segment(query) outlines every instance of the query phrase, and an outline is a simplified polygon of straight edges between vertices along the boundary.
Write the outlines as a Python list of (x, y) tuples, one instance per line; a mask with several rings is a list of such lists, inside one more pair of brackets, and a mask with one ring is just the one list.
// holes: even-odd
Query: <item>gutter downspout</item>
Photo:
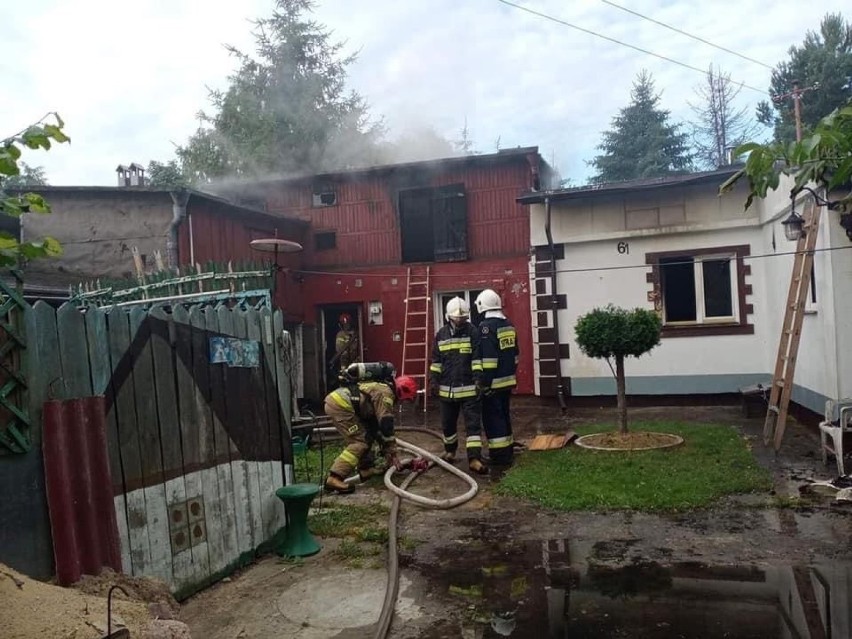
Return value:
[(561, 367), (561, 361), (559, 343), (559, 316), (558, 309), (556, 261), (552, 234), (551, 229), (551, 202), (549, 197), (545, 197), (544, 201), (546, 213), (545, 230), (550, 256), (551, 301), (553, 314), (553, 324), (555, 336), (554, 344), (556, 364), (557, 390), (557, 397), (560, 407), (563, 412), (566, 410), (564, 381), (562, 376)]
[(187, 213), (186, 209), (190, 194), (186, 189), (182, 189), (169, 192), (173, 202), (173, 217), (169, 226), (166, 246), (167, 251), (168, 269), (175, 271), (179, 268), (178, 243), (178, 229), (180, 225), (185, 218)]

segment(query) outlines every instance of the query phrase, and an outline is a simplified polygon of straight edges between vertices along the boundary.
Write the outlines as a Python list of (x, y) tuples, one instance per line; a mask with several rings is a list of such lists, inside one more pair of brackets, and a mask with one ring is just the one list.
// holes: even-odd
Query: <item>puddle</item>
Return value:
[(457, 637), (573, 638), (598, 637), (631, 639), (714, 638), (762, 639), (766, 638), (841, 639), (852, 637), (852, 611), (849, 607), (852, 583), (852, 565), (835, 562), (799, 566), (762, 564), (738, 565), (713, 565), (701, 562), (670, 562), (665, 548), (655, 549), (653, 560), (638, 555), (635, 539), (583, 542), (565, 539), (534, 542), (508, 542), (495, 530), (485, 529), (477, 538), (463, 539), (453, 547), (443, 548), (439, 561), (409, 566), (427, 577), (435, 596), (448, 603), (447, 611), (458, 610), (454, 618), (449, 615), (424, 638)]

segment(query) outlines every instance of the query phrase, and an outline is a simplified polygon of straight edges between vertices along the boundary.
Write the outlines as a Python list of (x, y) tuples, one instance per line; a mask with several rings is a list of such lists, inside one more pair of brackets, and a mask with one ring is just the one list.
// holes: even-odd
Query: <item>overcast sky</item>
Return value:
[[(643, 67), (653, 73), (665, 107), (679, 120), (688, 120), (699, 73), (506, 6), (496, 0), (319, 0), (315, 16), (360, 56), (350, 70), (350, 86), (366, 96), (375, 115), (383, 115), (392, 135), (412, 127), (428, 125), (454, 140), (466, 118), (478, 151), (493, 152), (499, 137), (501, 147), (537, 145), (545, 159), (555, 162), (563, 175), (581, 183), (590, 173), (585, 161), (593, 157), (599, 137), (619, 108), (627, 103), (632, 80)], [(168, 159), (197, 126), (196, 113), (207, 105), (207, 87), (224, 87), (234, 64), (222, 44), (251, 48), (250, 18), (269, 15), (274, 0), (138, 0), (131, 2), (100, 0), (0, 0), (0, 75), (4, 92), (0, 107), (0, 137), (16, 132), (51, 109), (62, 114), (73, 143), (48, 152), (26, 152), (24, 162), (45, 167), (51, 184), (114, 184), (116, 164)], [(803, 5), (801, 0), (715, 0), (613, 0), (622, 5), (770, 65), (786, 58), (788, 46), (800, 43), (808, 29), (816, 29), (823, 14), (848, 8), (848, 0), (820, 0)], [(519, 4), (704, 70), (711, 62), (746, 84), (766, 90), (770, 70), (662, 28), (597, 0), (516, 0)], [(740, 98), (752, 106), (763, 96), (744, 88)]]

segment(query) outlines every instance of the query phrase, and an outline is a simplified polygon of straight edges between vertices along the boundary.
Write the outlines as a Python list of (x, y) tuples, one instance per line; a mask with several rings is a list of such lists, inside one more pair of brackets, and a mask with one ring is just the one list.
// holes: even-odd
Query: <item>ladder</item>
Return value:
[(408, 266), (405, 305), (405, 319), (403, 335), (403, 347), (401, 375), (408, 375), (418, 380), (424, 413), (427, 409), (428, 395), (426, 388), (428, 378), (431, 338), (429, 327), (431, 297), (430, 276), (430, 266), (414, 270)]
[(821, 207), (817, 206), (811, 201), (805, 211), (803, 230), (797, 244), (783, 323), (764, 428), (764, 444), (768, 445), (774, 438), (774, 447), (776, 451), (780, 448), (784, 433), (788, 409), (793, 387), (793, 382), (806, 301), (810, 291), (814, 251), (818, 235)]

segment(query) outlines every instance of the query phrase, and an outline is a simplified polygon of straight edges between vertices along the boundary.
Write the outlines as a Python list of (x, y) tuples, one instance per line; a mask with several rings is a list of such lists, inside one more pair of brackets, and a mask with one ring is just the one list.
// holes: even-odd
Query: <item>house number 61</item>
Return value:
[(629, 244), (626, 242), (619, 242), (617, 245), (617, 250), (619, 254), (629, 254)]

